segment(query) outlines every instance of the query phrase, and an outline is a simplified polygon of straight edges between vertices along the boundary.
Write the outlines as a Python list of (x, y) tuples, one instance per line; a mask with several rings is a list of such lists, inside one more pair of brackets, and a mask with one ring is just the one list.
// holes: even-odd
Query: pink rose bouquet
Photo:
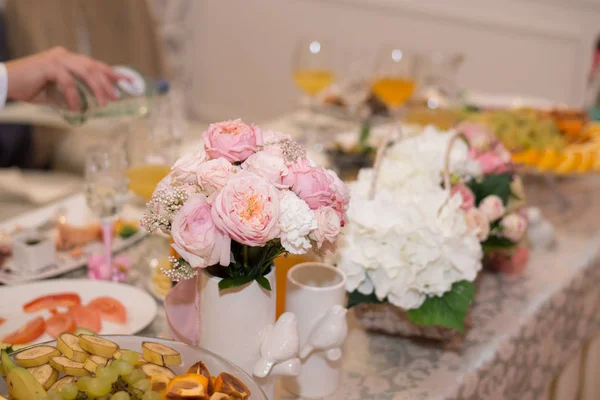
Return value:
[(476, 234), (482, 243), (485, 254), (484, 265), (493, 270), (505, 273), (515, 274), (523, 270), (527, 261), (528, 250), (526, 233), (527, 229), (526, 204), (522, 180), (516, 173), (509, 153), (490, 130), (482, 125), (474, 123), (460, 123), (456, 129), (464, 135), (469, 145), (469, 157), (479, 164), (483, 176), (453, 182), (452, 193), (459, 193), (463, 200), (463, 208), (467, 213), (467, 224)]
[(303, 254), (311, 249), (318, 251), (333, 249), (345, 220), (350, 199), (349, 190), (333, 171), (315, 166), (307, 160), (303, 149), (288, 136), (275, 132), (262, 133), (258, 126), (246, 124), (239, 119), (211, 124), (204, 134), (204, 148), (186, 154), (176, 161), (171, 172), (157, 187), (142, 219), (142, 226), (149, 231), (161, 230), (171, 235), (178, 257), (172, 259), (173, 268), (164, 272), (174, 280), (190, 279), (201, 268), (223, 278), (220, 283), (221, 289), (237, 286), (255, 280), (269, 290), (268, 281), (261, 278), (269, 272), (274, 259), (283, 253)]

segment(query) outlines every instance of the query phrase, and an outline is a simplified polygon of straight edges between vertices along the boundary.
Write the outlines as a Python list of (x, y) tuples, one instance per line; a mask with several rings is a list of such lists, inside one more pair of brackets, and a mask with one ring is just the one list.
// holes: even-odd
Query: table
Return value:
[[(594, 177), (587, 180), (571, 180), (569, 192), (587, 195), (588, 204), (570, 213), (554, 216), (559, 246), (554, 251), (534, 250), (528, 268), (522, 277), (515, 279), (485, 273), (479, 285), (472, 313), (474, 327), (468, 332), (460, 349), (443, 349), (433, 343), (399, 338), (365, 332), (350, 312), (350, 332), (345, 345), (344, 373), (341, 388), (331, 399), (411, 400), (419, 399), (549, 399), (549, 388), (554, 385), (553, 380), (567, 362), (594, 336), (600, 333), (600, 313), (595, 309), (600, 302), (600, 267), (598, 263), (600, 244), (600, 205), (595, 205), (592, 199), (600, 193), (599, 180)], [(147, 336), (169, 337), (163, 310), (160, 306), (157, 320), (139, 334)], [(137, 258), (143, 250), (143, 246), (127, 250), (132, 257)], [(285, 131), (287, 122), (284, 118), (271, 126)], [(68, 277), (80, 277), (85, 271), (72, 272)], [(293, 399), (288, 395), (280, 390), (280, 399)], [(145, 288), (145, 280), (137, 280), (134, 284)], [(536, 189), (532, 194), (546, 196)], [(147, 275), (138, 270), (139, 277)], [(570, 400), (559, 396), (558, 400)]]

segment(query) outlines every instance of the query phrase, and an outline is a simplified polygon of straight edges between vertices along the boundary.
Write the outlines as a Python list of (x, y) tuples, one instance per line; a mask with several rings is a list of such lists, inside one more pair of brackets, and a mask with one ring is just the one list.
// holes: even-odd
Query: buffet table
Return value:
[[(558, 377), (566, 365), (574, 365), (577, 370), (572, 380), (583, 382), (585, 388), (596, 382), (583, 378), (586, 371), (579, 371), (584, 350), (593, 347), (590, 341), (600, 333), (600, 313), (595, 309), (600, 303), (600, 268), (598, 264), (600, 247), (599, 206), (590, 202), (589, 206), (578, 208), (576, 212), (554, 219), (558, 245), (554, 250), (534, 249), (526, 273), (514, 279), (485, 272), (478, 285), (476, 300), (472, 312), (473, 326), (467, 333), (463, 343), (454, 343), (443, 349), (436, 343), (398, 338), (367, 332), (360, 327), (353, 313), (349, 313), (351, 331), (345, 344), (344, 373), (341, 388), (331, 399), (395, 399), (550, 399), (571, 400), (570, 396), (556, 395), (556, 391), (564, 390)], [(159, 307), (158, 318), (140, 335), (163, 337), (169, 336), (163, 309)], [(593, 178), (578, 181), (577, 186), (592, 198), (600, 192), (600, 184)], [(287, 117), (269, 124), (271, 128), (291, 133), (298, 129)], [(146, 288), (147, 266), (138, 266), (133, 284)], [(144, 243), (126, 251), (135, 260), (141, 260)], [(81, 268), (65, 277), (82, 277), (86, 273)], [(190, 138), (193, 143), (198, 140), (200, 132), (194, 132)], [(279, 399), (293, 399), (281, 390)], [(598, 399), (582, 396), (583, 400)]]

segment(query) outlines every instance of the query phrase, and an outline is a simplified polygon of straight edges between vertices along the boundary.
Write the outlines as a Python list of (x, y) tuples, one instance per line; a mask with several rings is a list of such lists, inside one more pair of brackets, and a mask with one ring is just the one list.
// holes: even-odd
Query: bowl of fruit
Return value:
[(63, 332), (55, 341), (29, 347), (10, 354), (2, 350), (1, 371), (4, 379), (0, 381), (0, 398), (5, 397), (11, 400), (36, 400), (40, 399), (57, 400), (159, 400), (163, 399), (228, 400), (267, 400), (266, 395), (254, 380), (238, 367), (221, 357), (209, 351), (177, 342), (162, 339), (115, 335), (99, 336), (88, 334), (75, 335)]

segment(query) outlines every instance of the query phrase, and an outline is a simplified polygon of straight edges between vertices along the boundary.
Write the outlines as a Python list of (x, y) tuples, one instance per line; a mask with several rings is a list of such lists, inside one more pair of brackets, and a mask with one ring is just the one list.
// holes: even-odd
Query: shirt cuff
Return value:
[(7, 98), (8, 82), (8, 78), (7, 71), (6, 67), (4, 63), (0, 63), (0, 108), (3, 108), (5, 106)]

